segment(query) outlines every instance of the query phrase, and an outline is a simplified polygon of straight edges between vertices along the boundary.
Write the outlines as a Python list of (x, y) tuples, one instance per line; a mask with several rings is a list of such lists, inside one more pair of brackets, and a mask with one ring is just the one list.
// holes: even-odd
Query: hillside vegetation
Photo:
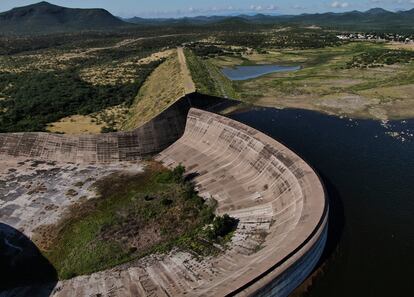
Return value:
[[(134, 37), (87, 34), (84, 39), (76, 35), (64, 35), (68, 40), (66, 41), (53, 35), (36, 38), (27, 38), (24, 43), (22, 38), (11, 38), (6, 48), (7, 52), (2, 54), (0, 49), (0, 132), (52, 131), (66, 133), (87, 132), (95, 132), (102, 128), (106, 133), (120, 128), (119, 123), (124, 121), (127, 110), (132, 104), (147, 76), (180, 44), (193, 38), (192, 35), (179, 36), (169, 35), (154, 37)], [(37, 49), (38, 46), (47, 48)]]
[[(190, 89), (194, 89), (193, 83), (179, 66), (180, 59), (173, 57), (160, 64), (166, 56), (151, 60), (151, 55), (184, 46), (189, 70), (198, 92), (222, 97), (240, 99), (249, 103), (273, 106), (307, 108), (337, 114), (354, 115), (384, 119), (397, 117), (412, 116), (413, 66), (412, 43), (396, 41), (413, 40), (412, 35), (403, 33), (408, 24), (413, 24), (412, 11), (394, 13), (376, 9), (370, 11), (291, 16), (271, 16), (205, 17), (170, 20), (139, 20), (140, 24), (124, 30), (118, 30), (27, 36), (0, 36), (0, 132), (39, 131), (49, 130), (57, 133), (110, 131), (136, 128), (149, 120), (172, 104)], [(40, 20), (59, 20), (69, 28), (74, 19), (79, 26), (85, 22), (101, 23), (95, 16), (111, 19), (116, 27), (121, 21), (101, 10), (90, 11), (67, 9), (45, 3), (41, 3), (0, 14), (0, 22), (15, 22), (24, 26), (26, 19), (34, 25)], [(257, 64), (301, 65), (302, 70), (290, 73), (275, 73), (251, 80), (232, 82), (221, 73), (221, 68), (238, 65), (247, 66)], [(350, 35), (395, 40), (388, 44), (347, 40), (341, 37)], [(364, 29), (373, 28), (367, 35), (333, 30), (345, 24), (358, 26)], [(378, 33), (375, 28), (381, 20), (392, 33)], [(354, 21), (366, 18), (366, 22)], [(0, 26), (0, 31), (8, 26)]]
[(75, 9), (62, 7), (51, 4), (47, 2), (41, 2), (32, 5), (16, 8), (6, 12), (0, 13), (0, 34), (11, 35), (19, 35), (42, 34), (58, 33), (91, 30), (113, 30), (128, 26), (128, 24), (117, 18), (104, 9)]
[(168, 58), (159, 66), (152, 73), (145, 82), (139, 91), (132, 106), (131, 106), (128, 118), (123, 126), (123, 129), (130, 130), (138, 127), (150, 120), (185, 95), (185, 89), (183, 75), (176, 50), (175, 53)]
[(208, 17), (202, 16), (190, 18), (174, 19), (149, 19), (135, 18), (128, 20), (129, 22), (142, 25), (163, 26), (204, 26), (214, 28), (231, 28), (232, 31), (237, 32), (241, 29), (245, 30), (249, 28), (253, 31), (257, 31), (265, 26), (280, 25), (293, 25), (310, 26), (308, 25), (322, 26), (326, 28), (340, 30), (367, 31), (398, 32), (414, 32), (414, 10), (392, 12), (379, 8), (375, 8), (367, 11), (352, 11), (336, 13), (331, 12), (311, 14), (289, 15), (282, 15), (272, 16), (263, 14), (231, 16), (214, 16)]
[(219, 68), (206, 59), (203, 59), (203, 57), (198, 56), (191, 50), (186, 50), (185, 52), (188, 66), (190, 70), (193, 79), (195, 83), (197, 92), (214, 96), (228, 98), (238, 98), (238, 94), (234, 90), (232, 82), (228, 79), (220, 72)]
[[(77, 9), (62, 7), (45, 2), (41, 2), (36, 4), (15, 8), (0, 14), (0, 35), (10, 36), (15, 35), (28, 36), (67, 32), (108, 31), (114, 33), (148, 31), (146, 32), (162, 31), (170, 33), (180, 31), (190, 33), (202, 32), (209, 33), (225, 31), (234, 33), (234, 35), (241, 31), (248, 31), (255, 33), (265, 29), (273, 29), (283, 26), (298, 26), (302, 27), (313, 26), (319, 26), (331, 30), (346, 30), (370, 32), (414, 33), (414, 10), (392, 12), (378, 8), (365, 11), (352, 11), (340, 13), (329, 13), (272, 16), (263, 14), (230, 16), (213, 16), (209, 17), (203, 16), (172, 19), (146, 19), (137, 17), (125, 20), (121, 20), (103, 9)], [(301, 45), (301, 40), (297, 40), (298, 44)], [(317, 39), (314, 44), (319, 44)]]
[(103, 50), (95, 52), (79, 52), (51, 51), (14, 56), (0, 56), (0, 123), (0, 132), (44, 131), (48, 123), (54, 122), (65, 117), (78, 114), (85, 115), (103, 110), (109, 107), (121, 104), (131, 104), (141, 85), (149, 74), (157, 67), (159, 61), (140, 63), (139, 61), (151, 52), (142, 51), (140, 55), (131, 49), (116, 49)]

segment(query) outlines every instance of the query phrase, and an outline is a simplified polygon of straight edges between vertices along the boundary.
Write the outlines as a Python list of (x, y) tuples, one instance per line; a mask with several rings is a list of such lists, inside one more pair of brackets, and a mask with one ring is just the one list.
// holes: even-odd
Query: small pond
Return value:
[(283, 66), (271, 64), (265, 65), (241, 66), (230, 67), (226, 67), (221, 70), (224, 75), (231, 80), (236, 81), (246, 80), (256, 78), (267, 74), (279, 72), (287, 72), (299, 70), (301, 69), (301, 66)]

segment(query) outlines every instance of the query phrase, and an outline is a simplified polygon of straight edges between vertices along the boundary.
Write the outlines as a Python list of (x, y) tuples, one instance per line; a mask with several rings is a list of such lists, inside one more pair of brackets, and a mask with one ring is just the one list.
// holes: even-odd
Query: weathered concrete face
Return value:
[[(215, 114), (191, 108), (188, 115), (186, 128), (183, 136), (171, 146), (159, 154), (156, 159), (171, 167), (182, 163), (193, 176), (202, 197), (217, 199), (219, 214), (227, 213), (240, 219), (240, 223), (229, 247), (223, 254), (213, 258), (197, 259), (187, 252), (174, 251), (164, 256), (150, 256), (116, 268), (58, 283), (52, 296), (88, 296), (98, 294), (120, 296), (209, 296), (242, 295), (287, 296), (310, 272), (318, 260), (325, 244), (328, 211), (323, 188), (316, 174), (303, 160), (278, 142), (247, 126)], [(31, 203), (29, 196), (23, 193), (13, 197), (13, 190), (8, 188), (7, 193), (25, 207)], [(6, 224), (19, 228), (30, 237), (30, 228), (20, 220), (9, 219)], [(2, 178), (13, 179), (18, 173), (6, 169), (8, 163), (0, 161), (3, 168)], [(0, 200), (0, 214), (7, 219), (5, 202)], [(42, 203), (61, 204), (59, 195)], [(15, 155), (21, 155), (21, 149), (17, 143), (14, 148)], [(13, 155), (13, 150), (3, 150), (3, 157)], [(20, 288), (8, 293), (22, 293), (29, 288)], [(109, 157), (105, 162), (116, 161), (113, 166), (121, 159)], [(52, 160), (61, 154), (47, 154), (40, 157), (52, 156)], [(29, 213), (25, 216), (29, 222), (35, 214)], [(96, 169), (105, 172), (107, 165)], [(132, 143), (130, 151), (137, 151)], [(101, 159), (94, 157), (91, 162)], [(52, 163), (41, 166), (54, 166)]]
[[(218, 213), (227, 213), (240, 219), (240, 226), (235, 238), (236, 248), (229, 253), (232, 265), (225, 263), (222, 268), (227, 272), (198, 292), (209, 295), (241, 294), (248, 295), (263, 292), (277, 296), (287, 296), (306, 276), (306, 271), (310, 272), (321, 254), (326, 237), (327, 206), (323, 186), (314, 171), (301, 159), (291, 151), (276, 141), (252, 128), (229, 119), (204, 111), (192, 109), (189, 114), (185, 133), (183, 137), (159, 155), (158, 159), (168, 166), (175, 166), (181, 163), (194, 175), (201, 195), (205, 197), (212, 197), (218, 201)], [(255, 252), (255, 242), (251, 239), (263, 232), (267, 234), (260, 250)], [(275, 282), (282, 276), (288, 280), (281, 283), (280, 288), (275, 288)], [(240, 241), (236, 238), (242, 234), (247, 237)], [(301, 262), (293, 271), (288, 269)]]
[(185, 127), (185, 115), (189, 108), (188, 103), (182, 100), (146, 124), (131, 132), (110, 133), (106, 134), (70, 136), (47, 133), (28, 133), (0, 134), (0, 154), (6, 154), (15, 157), (23, 157), (47, 160), (50, 161), (62, 161), (77, 163), (108, 163), (118, 161), (127, 161), (136, 160), (144, 156), (151, 155), (158, 152), (167, 147), (182, 135)]
[(49, 133), (12, 133), (0, 134), (0, 155), (7, 155), (13, 157), (23, 157), (51, 161), (79, 163), (108, 163), (120, 161), (133, 161), (156, 154), (169, 146), (183, 135), (186, 124), (186, 119), (189, 109), (194, 106), (205, 109), (218, 110), (223, 109), (236, 102), (194, 93), (183, 97), (150, 121), (130, 132), (124, 132), (90, 135), (61, 135)]

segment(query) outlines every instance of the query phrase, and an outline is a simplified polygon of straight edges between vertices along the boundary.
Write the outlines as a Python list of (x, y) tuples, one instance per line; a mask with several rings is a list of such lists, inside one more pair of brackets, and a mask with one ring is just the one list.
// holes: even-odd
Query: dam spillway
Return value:
[[(246, 237), (238, 243), (240, 252), (231, 255), (232, 263), (238, 263), (233, 271), (226, 273), (216, 285), (208, 287), (208, 295), (240, 295), (287, 296), (295, 287), (299, 285), (315, 266), (322, 252), (326, 238), (328, 207), (323, 186), (315, 172), (299, 157), (287, 148), (259, 131), (227, 118), (208, 112), (192, 109), (188, 116), (186, 129), (182, 138), (160, 154), (157, 158), (169, 167), (184, 164), (188, 171), (196, 176), (195, 180), (201, 196), (214, 198), (218, 203), (218, 213), (227, 213), (241, 221), (240, 228)], [(268, 234), (259, 252), (250, 254), (246, 251), (254, 249), (255, 243), (253, 237), (263, 231)]]
[(183, 134), (185, 123), (185, 118), (189, 108), (188, 104), (185, 100), (181, 100), (175, 104), (149, 122), (138, 128), (129, 132), (122, 132), (102, 134), (78, 135), (69, 136), (56, 134), (35, 132), (31, 133), (16, 133), (0, 134), (0, 154), (9, 155), (15, 157), (25, 157), (53, 161), (65, 160), (66, 162), (79, 163), (109, 163), (117, 161), (129, 161), (138, 160), (143, 157), (152, 155), (167, 147)]
[(0, 133), (0, 155), (7, 155), (13, 157), (24, 157), (50, 161), (64, 161), (78, 164), (83, 163), (109, 163), (121, 161), (132, 161), (157, 154), (181, 137), (185, 129), (187, 115), (190, 108), (194, 107), (209, 110), (220, 110), (234, 104), (236, 102), (215, 97), (195, 93), (185, 95), (162, 112), (143, 125), (131, 131), (101, 134), (64, 135), (58, 134), (37, 132), (17, 133)]
[[(52, 293), (53, 296), (72, 296), (74, 291), (79, 297), (97, 294), (106, 295), (110, 292), (117, 296), (288, 296), (312, 271), (320, 257), (326, 242), (328, 206), (323, 186), (315, 172), (299, 157), (286, 147), (260, 132), (245, 125), (210, 112), (192, 108), (186, 117), (183, 112), (161, 114), (157, 121), (166, 123), (166, 118), (177, 123), (177, 132), (169, 133), (168, 124), (163, 126), (164, 135), (168, 135), (167, 140), (158, 142), (163, 144), (147, 150), (148, 154), (160, 153), (154, 158), (172, 168), (181, 163), (194, 178), (201, 197), (214, 199), (218, 202), (217, 213), (222, 214), (227, 213), (241, 220), (229, 248), (216, 258), (196, 259), (186, 252), (177, 252), (162, 256), (149, 256), (132, 264), (60, 282)], [(112, 149), (111, 157), (103, 159), (99, 157), (97, 146), (93, 145), (86, 158), (83, 153), (61, 155), (64, 146), (60, 145), (57, 153), (37, 154), (36, 146), (30, 138), (37, 134), (26, 133), (1, 136), (0, 155), (38, 159), (62, 159), (67, 162), (80, 163), (108, 163), (126, 160), (138, 160), (147, 154), (141, 154), (141, 134), (130, 135), (133, 140), (128, 152), (134, 152), (124, 159), (119, 156), (125, 156), (118, 151), (119, 144), (109, 145)], [(90, 136), (100, 144), (102, 140), (119, 136), (119, 134)], [(57, 137), (64, 143), (73, 137), (40, 134), (49, 137)], [(17, 136), (19, 141), (4, 141)], [(0, 205), (0, 215), (7, 204)], [(148, 126), (157, 127), (151, 121)], [(24, 206), (17, 211), (24, 212)], [(5, 222), (13, 226), (13, 221)], [(8, 211), (9, 217), (14, 215)]]

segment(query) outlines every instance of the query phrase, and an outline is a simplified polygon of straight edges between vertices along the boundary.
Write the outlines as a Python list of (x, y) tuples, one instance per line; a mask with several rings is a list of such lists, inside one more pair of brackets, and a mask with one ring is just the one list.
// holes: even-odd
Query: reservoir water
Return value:
[(228, 67), (221, 69), (224, 75), (231, 80), (235, 81), (246, 80), (256, 78), (268, 74), (278, 72), (284, 72), (295, 71), (301, 69), (301, 66), (291, 66), (269, 65), (255, 65), (253, 66), (244, 66)]
[(320, 174), (327, 188), (331, 204), (329, 241), (325, 256), (325, 263), (306, 296), (319, 297), (345, 297), (354, 296), (391, 297), (413, 296), (414, 289), (414, 139), (409, 137), (404, 139), (389, 136), (389, 132), (402, 132), (410, 135), (414, 129), (414, 120), (390, 122), (386, 127), (377, 121), (365, 120), (350, 120), (303, 110), (280, 110), (269, 108), (258, 108), (235, 113), (230, 117), (260, 130), (291, 148), (312, 165)]

